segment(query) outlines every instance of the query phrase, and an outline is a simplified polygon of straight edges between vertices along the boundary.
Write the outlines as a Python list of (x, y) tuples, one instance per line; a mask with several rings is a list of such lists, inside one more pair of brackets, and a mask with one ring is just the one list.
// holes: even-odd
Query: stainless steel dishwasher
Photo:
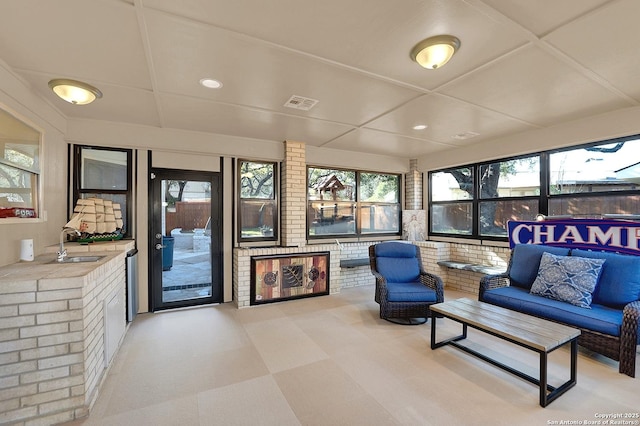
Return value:
[(126, 253), (126, 289), (127, 309), (126, 314), (127, 322), (132, 322), (137, 314), (138, 306), (138, 261), (137, 257), (138, 249), (133, 249)]

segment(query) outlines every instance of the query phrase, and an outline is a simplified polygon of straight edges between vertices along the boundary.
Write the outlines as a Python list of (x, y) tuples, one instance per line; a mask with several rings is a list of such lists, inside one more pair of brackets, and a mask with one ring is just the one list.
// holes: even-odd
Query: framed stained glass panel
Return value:
[(250, 304), (253, 305), (293, 299), (314, 296), (329, 295), (329, 276), (330, 256), (329, 252), (317, 252), (309, 253), (278, 255), (255, 256), (251, 257), (251, 295)]

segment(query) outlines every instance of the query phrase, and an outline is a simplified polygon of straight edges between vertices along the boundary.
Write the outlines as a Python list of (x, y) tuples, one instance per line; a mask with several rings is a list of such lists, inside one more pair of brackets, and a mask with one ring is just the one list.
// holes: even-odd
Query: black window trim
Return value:
[[(429, 237), (443, 238), (455, 238), (473, 240), (500, 241), (508, 241), (508, 237), (481, 235), (479, 231), (479, 206), (480, 202), (503, 200), (515, 200), (538, 199), (539, 214), (548, 215), (549, 209), (549, 201), (553, 199), (589, 197), (598, 196), (611, 196), (638, 195), (638, 190), (604, 191), (599, 191), (564, 194), (550, 194), (550, 158), (552, 154), (598, 146), (630, 141), (640, 141), (640, 134), (626, 136), (537, 152), (467, 164), (463, 164), (442, 169), (428, 171), (428, 227), (427, 232)], [(483, 165), (514, 160), (535, 156), (540, 156), (540, 196), (534, 196), (489, 198), (481, 199), (479, 194), (479, 169)], [(432, 174), (442, 173), (461, 168), (471, 168), (474, 176), (474, 197), (470, 199), (438, 201), (433, 201), (431, 188), (432, 180)], [(472, 234), (460, 234), (436, 232), (432, 231), (432, 205), (442, 205), (465, 202), (472, 203)]]
[[(281, 168), (279, 162), (274, 160), (264, 160), (244, 158), (238, 158), (236, 162), (236, 187), (237, 185), (236, 196), (237, 210), (235, 216), (237, 223), (236, 241), (241, 247), (253, 243), (264, 243), (270, 245), (277, 244), (280, 238), (279, 234), (281, 217), (280, 194), (280, 173)], [(257, 237), (242, 237), (241, 205), (243, 200), (248, 201), (252, 201), (265, 200), (261, 198), (241, 198), (241, 166), (243, 162), (259, 163), (264, 164), (272, 164), (274, 168), (273, 179), (274, 199), (269, 199), (274, 201), (276, 210), (274, 219), (273, 236)]]
[[(305, 200), (305, 232), (307, 240), (314, 243), (319, 243), (323, 240), (329, 240), (333, 241), (337, 239), (348, 241), (367, 241), (379, 239), (398, 238), (402, 236), (403, 191), (404, 187), (403, 175), (400, 173), (386, 172), (339, 167), (312, 165), (306, 165), (305, 188), (306, 193)], [(315, 200), (309, 200), (309, 168), (354, 172), (355, 174), (355, 200), (344, 200), (342, 202), (355, 204), (355, 221), (356, 219), (355, 233), (351, 234), (332, 234), (310, 235), (309, 212), (309, 203)], [(381, 205), (398, 205), (400, 213), (398, 217), (398, 232), (362, 233), (362, 226), (360, 218), (361, 205), (370, 203)], [(360, 201), (360, 177), (361, 173), (365, 173), (396, 176), (398, 177), (398, 199), (397, 203), (380, 202)]]
[[(125, 195), (127, 204), (126, 209), (126, 222), (125, 232), (122, 238), (132, 238), (132, 229), (133, 191), (133, 149), (110, 147), (87, 145), (73, 145), (73, 199), (70, 208), (73, 209), (81, 194), (90, 193), (99, 193), (121, 195)], [(82, 149), (89, 149), (124, 152), (127, 154), (127, 190), (122, 190), (106, 189), (82, 188), (80, 183), (81, 163), (80, 158)], [(68, 218), (71, 214), (71, 211), (68, 211)]]

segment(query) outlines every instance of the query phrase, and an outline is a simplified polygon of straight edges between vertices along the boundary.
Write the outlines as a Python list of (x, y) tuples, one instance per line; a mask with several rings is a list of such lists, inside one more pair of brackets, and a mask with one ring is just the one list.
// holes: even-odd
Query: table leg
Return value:
[(467, 324), (462, 322), (462, 334), (457, 336), (452, 337), (444, 340), (440, 342), (436, 342), (436, 315), (432, 313), (431, 322), (431, 348), (432, 350), (460, 340), (466, 339), (467, 335)]

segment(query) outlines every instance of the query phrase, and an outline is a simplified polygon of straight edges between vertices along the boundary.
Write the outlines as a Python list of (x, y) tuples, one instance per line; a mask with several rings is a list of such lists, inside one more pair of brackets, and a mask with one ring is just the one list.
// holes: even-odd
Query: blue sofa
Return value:
[[(640, 343), (640, 332), (638, 328), (640, 313), (640, 257), (609, 252), (592, 251), (531, 244), (517, 244), (512, 250), (507, 271), (502, 274), (485, 276), (480, 280), (479, 300), (577, 328), (582, 332), (578, 342), (582, 346), (619, 362), (619, 372), (635, 378), (636, 345)], [(584, 300), (563, 300), (562, 291), (554, 294), (552, 285), (544, 287), (545, 277), (558, 277), (553, 261), (588, 265), (585, 270), (593, 266), (594, 270), (590, 271), (592, 290), (578, 289)], [(565, 281), (566, 275), (560, 275), (557, 281)], [(568, 257), (576, 257), (581, 259), (565, 259)], [(542, 262), (545, 268), (539, 269)]]

